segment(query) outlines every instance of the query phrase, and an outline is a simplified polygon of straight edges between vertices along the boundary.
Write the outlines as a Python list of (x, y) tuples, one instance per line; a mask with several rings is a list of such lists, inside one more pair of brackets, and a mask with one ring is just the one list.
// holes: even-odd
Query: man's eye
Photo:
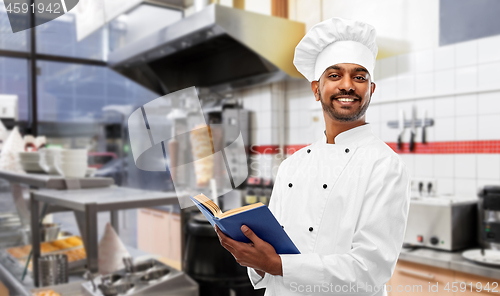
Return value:
[(336, 74), (330, 74), (329, 77), (333, 78), (337, 78), (340, 77)]
[(355, 76), (355, 79), (363, 81), (367, 79), (366, 78), (361, 76), (357, 76), (356, 78)]

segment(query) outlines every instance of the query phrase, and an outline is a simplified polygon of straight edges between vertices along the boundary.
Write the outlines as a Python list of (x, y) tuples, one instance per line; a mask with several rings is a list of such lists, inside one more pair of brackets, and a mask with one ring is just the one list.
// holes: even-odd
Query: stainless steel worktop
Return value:
[[(0, 281), (4, 283), (10, 291), (11, 295), (26, 296), (32, 295), (31, 291), (36, 289), (34, 282), (31, 276), (28, 276), (21, 282), (21, 276), (23, 272), (23, 267), (17, 262), (11, 260), (10, 256), (7, 256), (5, 251), (0, 251)], [(135, 259), (144, 260), (147, 258), (152, 257), (150, 254), (129, 246), (125, 246), (131, 257)], [(79, 288), (81, 284), (84, 280), (82, 276), (78, 274), (73, 274), (69, 276), (69, 283)], [(78, 290), (70, 295), (82, 295)], [(67, 283), (66, 286), (70, 286)]]
[(75, 211), (75, 213), (87, 254), (87, 267), (92, 272), (98, 272), (98, 260), (97, 213), (104, 211), (113, 211), (136, 208), (157, 206), (174, 204), (178, 203), (177, 195), (170, 192), (159, 192), (120, 187), (105, 187), (107, 188), (68, 190), (53, 190), (31, 191), (31, 224), (33, 259), (33, 269), (35, 286), (38, 286), (38, 259), (41, 255), (40, 250), (39, 222), (40, 202), (46, 203), (52, 205)]
[(467, 260), (462, 257), (462, 251), (456, 252), (451, 252), (421, 248), (412, 249), (408, 248), (403, 248), (399, 256), (399, 260), (407, 261), (452, 270), (496, 279), (500, 279), (500, 268), (485, 266), (474, 263)]
[(72, 190), (47, 190), (32, 192), (36, 200), (65, 207), (72, 210), (80, 211), (84, 211), (89, 204), (95, 204), (97, 211), (106, 211), (118, 209), (125, 209), (165, 205), (178, 203), (177, 194), (170, 192), (163, 192), (121, 187), (109, 187), (105, 188)]
[[(0, 170), (0, 178), (7, 180), (10, 182), (15, 183), (25, 184), (34, 187), (38, 188), (59, 189), (67, 189), (66, 178), (60, 176), (43, 174), (21, 173), (16, 173), (8, 171)], [(87, 178), (77, 178), (80, 184), (80, 188), (88, 188), (107, 187), (114, 184), (114, 180), (111, 178), (89, 177)]]

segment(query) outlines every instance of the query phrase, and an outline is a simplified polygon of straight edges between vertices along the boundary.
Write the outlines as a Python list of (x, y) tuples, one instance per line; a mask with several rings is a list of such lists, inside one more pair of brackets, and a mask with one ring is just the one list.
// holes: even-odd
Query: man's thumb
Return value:
[(246, 225), (242, 225), (241, 230), (245, 236), (251, 240), (251, 241), (255, 243), (255, 241), (253, 241), (257, 238), (253, 231), (248, 227)]

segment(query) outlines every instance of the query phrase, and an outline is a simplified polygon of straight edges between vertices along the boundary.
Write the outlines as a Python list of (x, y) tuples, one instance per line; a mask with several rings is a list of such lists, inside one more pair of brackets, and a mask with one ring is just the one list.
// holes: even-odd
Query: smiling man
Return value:
[(248, 274), (255, 289), (266, 288), (266, 295), (387, 295), (386, 291), (392, 288), (384, 286), (391, 277), (402, 247), (409, 205), (410, 187), (408, 175), (404, 164), (396, 153), (372, 133), (370, 124), (365, 122), (365, 114), (375, 89), (373, 74), (377, 52), (374, 27), (361, 22), (334, 18), (315, 25), (296, 47), (294, 63), (297, 68), (310, 82), (315, 99), (321, 103), (325, 121), (325, 131), (322, 139), (296, 152), (280, 165), (270, 201), (270, 209), (302, 254), (277, 254), (272, 246), (259, 238), (246, 226), (242, 225), (242, 232), (253, 242), (248, 244), (235, 241), (216, 229), (222, 245), (233, 254), (238, 263), (248, 267)]

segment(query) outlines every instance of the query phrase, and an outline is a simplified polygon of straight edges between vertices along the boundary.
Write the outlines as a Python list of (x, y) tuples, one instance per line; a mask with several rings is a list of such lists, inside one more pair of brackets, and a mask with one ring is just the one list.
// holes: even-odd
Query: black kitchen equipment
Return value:
[(480, 232), (479, 242), (482, 248), (491, 249), (500, 251), (500, 186), (484, 186), (478, 193), (479, 200), (478, 203), (478, 212)]
[(227, 296), (231, 295), (242, 296), (264, 295), (264, 289), (254, 290), (248, 277), (246, 267), (240, 266), (229, 252), (221, 246), (217, 235), (212, 226), (202, 214), (195, 214), (189, 221), (187, 225), (187, 240), (184, 260), (185, 272), (199, 284), (200, 296)]
[(462, 257), (472, 262), (482, 265), (491, 266), (496, 268), (500, 267), (500, 186), (484, 186), (478, 193), (478, 220), (477, 220), (479, 248), (466, 250), (466, 251), (462, 253)]

